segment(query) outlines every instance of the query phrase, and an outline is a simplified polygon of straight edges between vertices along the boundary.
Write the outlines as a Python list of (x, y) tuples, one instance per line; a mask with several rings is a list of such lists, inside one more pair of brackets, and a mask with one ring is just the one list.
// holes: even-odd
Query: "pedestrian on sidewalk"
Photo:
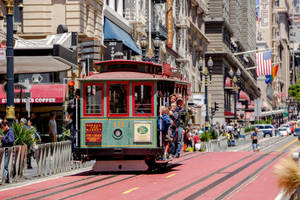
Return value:
[(51, 114), (48, 126), (49, 126), (49, 133), (51, 141), (52, 142), (57, 142), (57, 128), (56, 119), (56, 115), (54, 112), (52, 113)]
[(252, 147), (254, 152), (258, 152), (259, 151), (258, 144), (258, 138), (259, 140), (258, 132), (258, 128), (255, 128), (255, 129), (251, 136), (252, 142)]
[[(3, 136), (1, 143), (2, 141), (2, 147), (12, 147), (14, 144), (15, 140), (13, 131), (9, 126), (7, 121), (2, 121), (1, 125), (1, 129), (4, 134), (4, 138)], [(5, 148), (5, 158), (4, 173), (4, 177), (7, 183), (9, 182), (8, 176), (9, 178), (8, 169), (8, 148)]]

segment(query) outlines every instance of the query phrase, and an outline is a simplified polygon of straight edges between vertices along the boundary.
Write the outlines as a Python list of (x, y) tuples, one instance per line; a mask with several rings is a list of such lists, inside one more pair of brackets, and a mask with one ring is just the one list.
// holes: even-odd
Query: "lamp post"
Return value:
[(7, 25), (6, 23), (7, 29), (7, 39), (6, 44), (7, 48), (6, 51), (7, 71), (7, 100), (6, 117), (8, 121), (10, 128), (15, 117), (14, 96), (14, 60), (13, 39), (13, 18), (14, 0), (6, 0), (6, 4), (7, 12), (6, 17)]
[(142, 50), (142, 60), (145, 61), (146, 61), (146, 48), (148, 44), (148, 43), (145, 36), (144, 35), (141, 39), (140, 43)]
[[(208, 109), (208, 87), (209, 83), (211, 82), (211, 78), (212, 72), (213, 62), (211, 57), (209, 57), (207, 64), (208, 67), (205, 66), (203, 72), (202, 71), (204, 63), (201, 57), (199, 63), (199, 68), (201, 79), (202, 81), (202, 75), (204, 75), (205, 93), (205, 102), (206, 108), (205, 125), (205, 130), (207, 133), (208, 129), (209, 118)], [(209, 80), (210, 82), (207, 81), (209, 76)]]
[(160, 42), (162, 41), (160, 41), (158, 32), (157, 31), (154, 41), (155, 55), (155, 62), (158, 63), (159, 61), (159, 52)]
[(158, 63), (159, 61), (159, 50), (161, 41), (159, 37), (159, 34), (157, 33), (155, 38), (153, 42), (155, 50), (154, 48), (155, 53), (153, 58), (153, 52), (151, 53), (149, 53), (149, 50), (146, 54), (146, 49), (148, 46), (149, 45), (147, 40), (145, 36), (142, 37), (140, 43), (142, 50), (142, 60), (145, 61), (154, 62)]
[(237, 120), (237, 105), (238, 97), (240, 82), (241, 73), (240, 69), (237, 70), (235, 74), (235, 76), (232, 69), (230, 69), (229, 75), (232, 80), (232, 83), (233, 81), (235, 85), (234, 88), (234, 114), (235, 124)]

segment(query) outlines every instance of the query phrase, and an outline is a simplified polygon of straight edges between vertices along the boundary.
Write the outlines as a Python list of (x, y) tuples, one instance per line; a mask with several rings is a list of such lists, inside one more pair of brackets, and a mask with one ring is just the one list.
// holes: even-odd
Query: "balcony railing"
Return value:
[(146, 18), (143, 12), (142, 12), (135, 8), (126, 8), (124, 12), (125, 18), (127, 20), (132, 23), (136, 23), (145, 24), (146, 22)]
[[(152, 25), (151, 28), (152, 36), (155, 37), (156, 33), (157, 32), (158, 32), (160, 37), (162, 40), (166, 40), (168, 38), (168, 34), (166, 26), (165, 26), (161, 23), (159, 21), (158, 25), (157, 23), (153, 21), (151, 24)], [(148, 26), (146, 26), (146, 32), (148, 32)]]

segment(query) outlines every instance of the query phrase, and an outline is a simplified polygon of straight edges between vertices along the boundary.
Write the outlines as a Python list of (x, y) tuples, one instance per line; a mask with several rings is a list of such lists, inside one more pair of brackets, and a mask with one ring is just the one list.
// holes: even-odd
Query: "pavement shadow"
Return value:
[(183, 164), (175, 163), (168, 164), (168, 165), (156, 168), (152, 170), (142, 171), (112, 171), (102, 172), (98, 172), (91, 170), (83, 172), (77, 173), (78, 174), (68, 175), (71, 176), (82, 176), (99, 175), (137, 175), (146, 174), (144, 175), (151, 174), (162, 174), (167, 173), (171, 171), (177, 171), (175, 168)]

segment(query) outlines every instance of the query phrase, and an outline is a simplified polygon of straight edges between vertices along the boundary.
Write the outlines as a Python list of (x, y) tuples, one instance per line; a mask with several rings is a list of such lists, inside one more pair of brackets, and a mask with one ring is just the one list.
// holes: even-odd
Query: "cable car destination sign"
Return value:
[(85, 126), (85, 133), (86, 145), (97, 145), (101, 144), (102, 140), (102, 123), (86, 123)]

